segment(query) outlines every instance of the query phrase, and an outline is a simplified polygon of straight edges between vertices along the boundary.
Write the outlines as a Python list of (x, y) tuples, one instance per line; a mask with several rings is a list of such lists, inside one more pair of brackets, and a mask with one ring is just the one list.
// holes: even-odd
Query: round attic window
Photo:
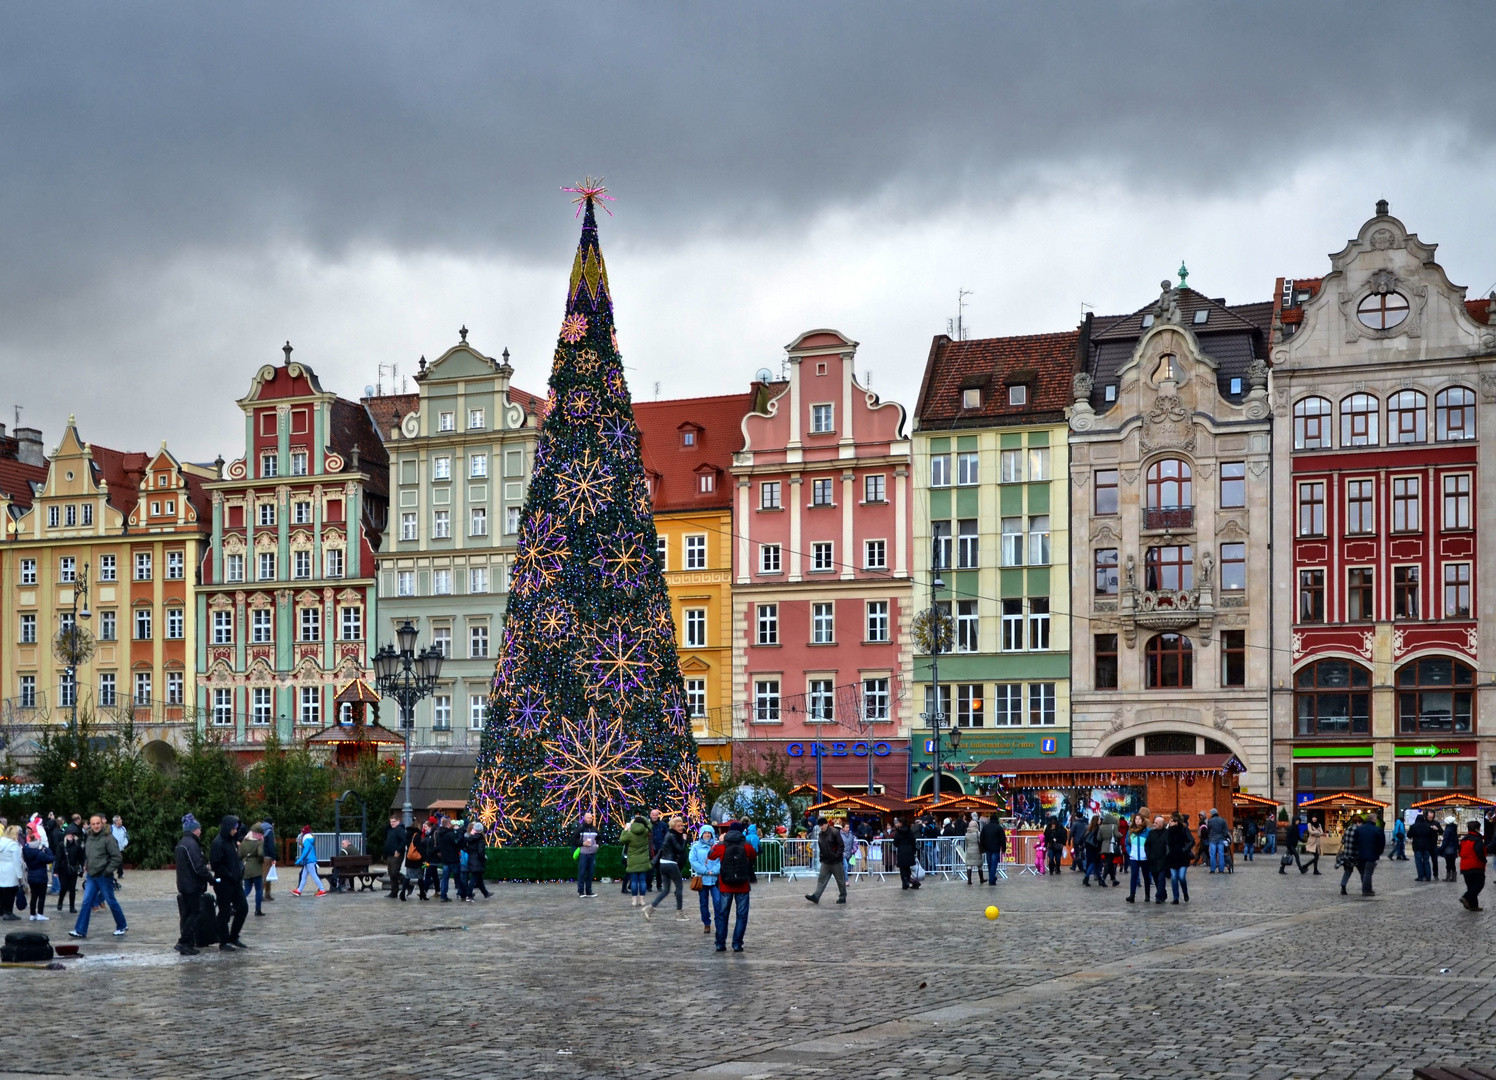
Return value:
[(74, 474), (71, 470), (66, 473), (66, 479), (70, 481), (74, 479)]
[(1407, 318), (1410, 309), (1407, 299), (1400, 293), (1393, 291), (1375, 292), (1365, 297), (1358, 306), (1357, 316), (1364, 325), (1375, 330), (1385, 330), (1395, 327)]

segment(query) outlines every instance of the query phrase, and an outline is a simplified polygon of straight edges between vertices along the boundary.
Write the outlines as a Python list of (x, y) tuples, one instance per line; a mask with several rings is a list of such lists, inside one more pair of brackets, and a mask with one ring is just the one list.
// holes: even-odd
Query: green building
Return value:
[[(509, 572), (540, 423), (541, 398), (512, 387), (508, 350), (497, 363), (468, 344), (464, 328), (461, 341), (428, 366), (423, 359), (416, 393), (366, 398), (364, 402), (386, 444), (390, 463), (390, 509), (385, 538), (377, 557), (379, 598), (378, 644), (393, 641), (394, 630), (408, 618), (417, 629), (419, 647), (435, 644), (446, 653), (440, 687), (416, 707), (412, 745), (470, 747), (477, 753), (507, 600)], [(388, 701), (382, 723), (398, 729), (398, 707)]]
[[(913, 434), (915, 501), (912, 515), (916, 611), (938, 607), (952, 622), (951, 640), (938, 657), (940, 706), (947, 728), (941, 750), (942, 794), (978, 791), (968, 770), (993, 757), (1067, 756), (1070, 751), (1070, 667), (1069, 468), (1065, 409), (1070, 399), (1080, 334), (1068, 333), (961, 341), (935, 337), (923, 377)], [(929, 641), (916, 632), (914, 674), (917, 710), (911, 737), (911, 795), (933, 789), (932, 716), (937, 712)]]

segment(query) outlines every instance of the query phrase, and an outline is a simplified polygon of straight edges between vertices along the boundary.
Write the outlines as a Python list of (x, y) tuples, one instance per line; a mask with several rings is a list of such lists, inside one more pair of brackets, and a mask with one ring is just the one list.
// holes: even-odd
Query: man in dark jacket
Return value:
[(1408, 829), (1408, 838), (1413, 849), (1417, 882), (1430, 882), (1434, 880), (1434, 869), (1433, 858), (1437, 843), (1437, 833), (1426, 814), (1421, 813)]
[(727, 943), (727, 916), (736, 905), (736, 913), (733, 925), (732, 946), (734, 952), (742, 952), (748, 921), (754, 861), (757, 853), (736, 824), (729, 822), (724, 825), (723, 840), (712, 847), (708, 854), (708, 859), (721, 861), (721, 875), (718, 882), (719, 895), (715, 931), (715, 952), (725, 952)]
[(1047, 868), (1048, 874), (1058, 874), (1068, 836), (1066, 828), (1056, 818), (1051, 817), (1044, 831), (1044, 840)]
[(248, 948), (239, 938), (248, 913), (248, 907), (243, 888), (243, 866), (238, 850), (237, 832), (239, 821), (235, 815), (226, 815), (222, 820), (219, 831), (210, 845), (209, 861), (218, 908), (219, 947), (222, 952)]
[(994, 886), (998, 875), (997, 870), (1006, 849), (1007, 837), (1001, 822), (994, 812), (982, 826), (978, 838), (979, 851), (985, 858), (988, 886)]
[(263, 886), (263, 896), (265, 903), (273, 900), (270, 873), (274, 868), (278, 858), (273, 822), (268, 819), (260, 823), (260, 829), (265, 857), (265, 872)]
[(403, 877), (401, 872), (408, 842), (407, 832), (400, 822), (400, 814), (392, 812), (389, 818), (389, 826), (383, 846), (388, 881), (390, 888), (389, 899), (400, 899), (402, 895)]
[(1144, 848), (1148, 874), (1152, 876), (1155, 904), (1163, 904), (1165, 900), (1165, 885), (1169, 870), (1169, 842), (1164, 818), (1156, 815), (1145, 837)]
[(652, 877), (660, 892), (665, 892), (664, 878), (658, 867), (658, 856), (668, 828), (668, 823), (663, 817), (660, 810), (650, 810), (650, 848), (651, 868), (646, 879), (646, 888), (649, 884), (649, 879)]
[(200, 843), (201, 826), (193, 814), (189, 813), (182, 818), (182, 836), (175, 850), (174, 860), (176, 868), (177, 904), (179, 912), (179, 940), (173, 948), (182, 955), (195, 955), (198, 951), (195, 945), (197, 924), (202, 905), (202, 899), (211, 877)]
[(1353, 869), (1359, 868), (1363, 895), (1370, 896), (1375, 895), (1372, 885), (1372, 877), (1378, 861), (1385, 848), (1385, 835), (1381, 825), (1363, 814), (1360, 823), (1349, 836), (1349, 845), (1353, 860), (1347, 864), (1342, 878), (1341, 893), (1346, 894), (1346, 884)]
[(832, 877), (837, 881), (839, 892), (838, 904), (846, 904), (847, 893), (845, 867), (845, 842), (840, 830), (821, 818), (818, 842), (820, 863), (817, 888), (813, 894), (806, 894), (806, 899), (817, 905), (828, 882)]
[(459, 899), (462, 895), (462, 885), (460, 877), (461, 850), (460, 846), (461, 840), (448, 817), (443, 815), (434, 836), (435, 861), (441, 865), (441, 874), (439, 892), (441, 902), (450, 902), (448, 891), (449, 882), (454, 879), (458, 880)]

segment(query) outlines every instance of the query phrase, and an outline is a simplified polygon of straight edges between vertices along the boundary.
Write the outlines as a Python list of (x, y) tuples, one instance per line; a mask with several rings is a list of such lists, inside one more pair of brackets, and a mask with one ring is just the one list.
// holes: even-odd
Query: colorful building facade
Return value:
[[(413, 744), (476, 747), (480, 743), (507, 601), (509, 572), (539, 429), (539, 399), (511, 385), (513, 370), (506, 350), (497, 362), (467, 343), (465, 330), (461, 341), (417, 374), (418, 393), (364, 399), (389, 452), (392, 507), (384, 542), (377, 555), (381, 615), (374, 646), (394, 639), (394, 630), (408, 619), (417, 629), (419, 647), (434, 645), (446, 653), (440, 686), (415, 707)], [(399, 730), (398, 706), (390, 701), (381, 717), (384, 726)]]
[(1403, 810), (1416, 801), (1451, 793), (1491, 795), (1496, 749), (1492, 679), (1480, 673), (1481, 658), (1496, 655), (1496, 627), (1480, 616), (1492, 610), (1492, 588), (1481, 570), (1494, 556), (1496, 435), (1491, 428), (1496, 390), (1496, 334), (1490, 297), (1471, 301), (1434, 260), (1435, 248), (1408, 231), (1383, 202), (1342, 250), (1332, 255), (1326, 276), (1278, 280), (1272, 355), (1277, 435), (1274, 468), (1280, 479), (1274, 566), (1277, 650), (1273, 688), (1277, 799), (1296, 802), (1340, 791), (1372, 796)]
[(1269, 729), (1273, 596), (1270, 558), (1275, 496), (1267, 355), (1272, 303), (1229, 305), (1184, 286), (1164, 282), (1159, 300), (1127, 316), (1088, 319), (1081, 329), (1084, 366), (1074, 377), (1070, 445), (1073, 629), (1072, 648), (1072, 740), (1075, 756), (1232, 752), (1245, 766), (1244, 789), (1267, 791), (1273, 766)]
[(789, 380), (769, 385), (765, 407), (742, 418), (743, 443), (731, 466), (736, 492), (733, 568), (734, 760), (780, 754), (808, 776), (819, 758), (825, 783), (864, 783), (871, 757), (877, 785), (899, 792), (907, 781), (913, 655), (909, 632), (912, 617), (910, 447), (903, 406), (881, 400), (855, 380), (856, 343), (835, 330), (806, 331), (787, 346)]
[[(1066, 414), (1081, 335), (1070, 333), (960, 341), (941, 335), (932, 344), (920, 392), (914, 438), (913, 568), (915, 608), (935, 606), (952, 625), (951, 641), (939, 657), (940, 711), (960, 733), (959, 746), (942, 748), (942, 795), (974, 790), (969, 768), (991, 758), (1070, 754), (1070, 478)], [(916, 715), (912, 740), (916, 794), (933, 789), (933, 728), (928, 718), (937, 711), (930, 654), (917, 644), (914, 665)]]
[(202, 584), (197, 593), (198, 705), (204, 723), (241, 751), (255, 751), (273, 731), (283, 742), (309, 735), (332, 722), (335, 692), (357, 677), (371, 677), (370, 656), (377, 615), (376, 558), (389, 511), (387, 454), (365, 407), (324, 390), (310, 366), (292, 360), (288, 343), (283, 364), (260, 367), (239, 405), (245, 416), (244, 455), (227, 466), (224, 478), (206, 485), (212, 502), (211, 545), (202, 563)]
[(768, 396), (761, 384), (748, 394), (634, 403), (633, 408), (653, 510), (660, 563), (668, 586), (677, 635), (677, 646), (693, 730), (703, 763), (710, 765), (731, 761), (733, 674), (732, 558), (733, 554), (733, 455), (742, 447), (742, 419)]
[[(33, 490), (29, 505), (20, 506), (12, 495), (0, 577), (6, 584), (0, 621), (7, 629), (4, 653), (10, 718), (38, 725), (67, 723), (74, 715), (105, 725), (128, 719), (152, 758), (163, 761), (183, 745), (195, 714), (193, 695), (198, 619), (192, 599), (207, 537), (208, 500), (204, 486), (216, 469), (179, 462), (163, 445), (155, 454), (117, 451), (83, 442), (71, 417), (62, 436)], [(85, 645), (71, 676), (57, 634), (72, 626), (80, 628)]]

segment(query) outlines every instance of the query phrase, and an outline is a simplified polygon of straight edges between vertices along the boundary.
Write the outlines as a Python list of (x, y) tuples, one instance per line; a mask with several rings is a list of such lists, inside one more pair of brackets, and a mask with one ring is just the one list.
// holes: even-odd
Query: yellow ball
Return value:
[(995, 906), (988, 906), (985, 910), (985, 915), (990, 920), (995, 920), (999, 917), (1000, 913), (999, 909)]

